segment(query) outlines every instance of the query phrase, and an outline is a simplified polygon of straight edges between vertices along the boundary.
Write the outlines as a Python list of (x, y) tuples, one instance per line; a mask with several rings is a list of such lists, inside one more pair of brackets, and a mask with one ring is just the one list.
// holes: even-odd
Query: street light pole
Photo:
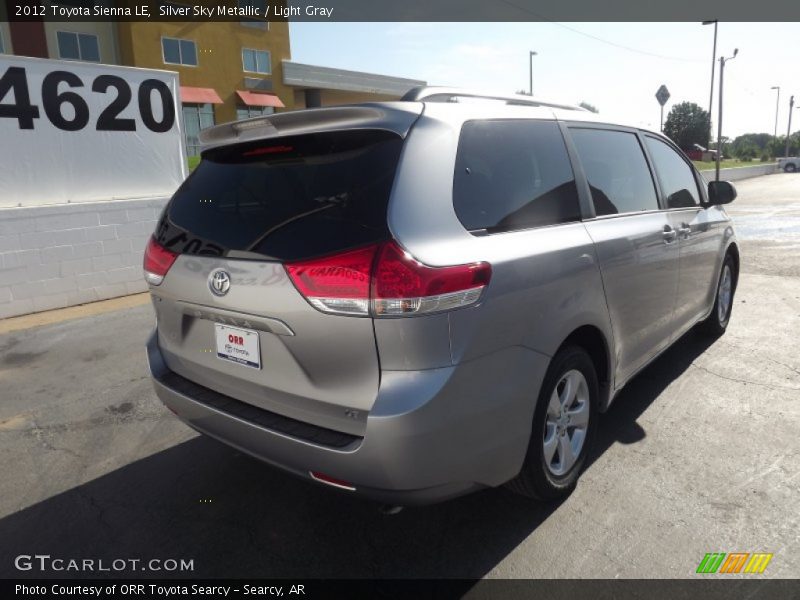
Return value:
[[(708, 113), (709, 117), (709, 145), (710, 145), (712, 134), (712, 128), (711, 119), (713, 103), (713, 92), (715, 71), (717, 40), (717, 31), (718, 23), (717, 19), (712, 21), (703, 21), (702, 24), (705, 25), (714, 24), (714, 38), (712, 56), (712, 62), (711, 79), (710, 90), (709, 109)], [(718, 152), (719, 154), (719, 148), (717, 148)], [(719, 147), (719, 140), (718, 145)]]
[(533, 57), (537, 55), (537, 52), (533, 51), (529, 51), (529, 93), (532, 98), (533, 94), (533, 72), (532, 68), (533, 62)]
[(794, 104), (794, 98), (793, 94), (790, 98), (789, 115), (787, 131), (785, 151), (785, 157), (789, 157), (790, 137), (791, 129), (792, 111)]
[(777, 129), (779, 109), (780, 93), (780, 86), (773, 86), (769, 89), (777, 90), (776, 108), (775, 115), (774, 137), (777, 138)]
[(718, 128), (716, 160), (716, 181), (719, 181), (720, 165), (722, 150), (721, 146), (723, 113), (723, 91), (724, 71), (725, 63), (735, 58), (738, 53), (738, 49), (735, 49), (733, 54), (734, 55), (728, 58), (720, 57), (719, 103), (718, 112)]

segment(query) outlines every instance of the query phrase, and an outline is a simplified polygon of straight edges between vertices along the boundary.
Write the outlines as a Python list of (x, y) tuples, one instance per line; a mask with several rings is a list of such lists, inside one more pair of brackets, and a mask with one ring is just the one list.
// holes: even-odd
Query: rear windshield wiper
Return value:
[(271, 227), (251, 244), (246, 250), (253, 251), (264, 242), (267, 238), (278, 230), (296, 221), (332, 208), (342, 208), (346, 207), (349, 201), (349, 192), (343, 192), (332, 196), (327, 197), (323, 196), (314, 198), (314, 201), (321, 205), (315, 208), (288, 218)]

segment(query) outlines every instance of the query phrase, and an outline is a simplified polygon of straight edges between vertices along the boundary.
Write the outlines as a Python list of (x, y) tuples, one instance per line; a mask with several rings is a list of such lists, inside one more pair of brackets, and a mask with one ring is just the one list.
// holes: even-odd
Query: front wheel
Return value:
[(785, 165), (784, 170), (787, 173), (791, 173), (796, 171), (796, 167), (793, 163), (789, 163)]
[(714, 306), (710, 315), (703, 321), (699, 325), (700, 331), (708, 335), (716, 337), (724, 334), (729, 323), (731, 314), (735, 289), (735, 267), (733, 259), (729, 253), (724, 260), (717, 288)]
[(507, 484), (510, 489), (525, 496), (542, 500), (554, 500), (568, 495), (574, 488), (590, 451), (596, 427), (599, 387), (593, 361), (583, 348), (572, 346), (559, 351), (553, 359), (544, 380), (534, 413), (531, 437), (525, 460), (520, 474)]

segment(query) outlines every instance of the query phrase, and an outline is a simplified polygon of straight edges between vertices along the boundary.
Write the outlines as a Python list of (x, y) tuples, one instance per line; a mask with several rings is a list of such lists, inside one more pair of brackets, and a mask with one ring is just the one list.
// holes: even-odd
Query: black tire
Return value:
[(785, 165), (784, 170), (787, 173), (792, 173), (796, 171), (796, 166), (792, 163), (788, 163), (790, 164)]
[[(518, 476), (506, 484), (509, 489), (526, 497), (548, 501), (557, 500), (567, 496), (574, 490), (592, 447), (597, 426), (597, 409), (599, 401), (599, 386), (593, 362), (589, 355), (583, 348), (576, 346), (568, 346), (559, 351), (552, 360), (541, 388), (534, 413), (531, 436), (524, 464)], [(574, 369), (582, 374), (588, 389), (588, 421), (582, 446), (575, 462), (564, 474), (556, 475), (546, 463), (544, 447), (550, 397), (565, 375)]]
[[(736, 287), (737, 275), (735, 261), (731, 255), (727, 254), (723, 263), (715, 292), (715, 300), (713, 308), (710, 314), (706, 319), (699, 323), (697, 328), (699, 332), (712, 337), (718, 337), (724, 334), (730, 321)], [(720, 309), (721, 298), (720, 289), (726, 276), (726, 268), (730, 274), (730, 295), (727, 303), (728, 305), (723, 317), (721, 316)]]

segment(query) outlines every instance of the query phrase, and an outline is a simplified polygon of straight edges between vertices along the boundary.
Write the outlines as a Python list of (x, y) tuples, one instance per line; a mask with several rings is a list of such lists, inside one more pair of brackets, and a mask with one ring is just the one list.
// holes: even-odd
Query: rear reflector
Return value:
[(153, 236), (151, 237), (146, 247), (144, 255), (144, 276), (147, 282), (153, 285), (160, 285), (168, 271), (177, 258), (177, 254), (168, 250), (158, 243)]
[(491, 266), (485, 262), (439, 267), (431, 267), (420, 263), (394, 241), (368, 246), (360, 249), (322, 258), (287, 264), (286, 270), (300, 293), (316, 308), (323, 312), (351, 315), (395, 316), (438, 312), (471, 305), (477, 302), (491, 277)]
[(356, 487), (348, 482), (334, 478), (319, 472), (315, 472), (309, 471), (309, 475), (314, 479), (321, 482), (338, 488), (347, 490), (351, 491), (355, 491)]

